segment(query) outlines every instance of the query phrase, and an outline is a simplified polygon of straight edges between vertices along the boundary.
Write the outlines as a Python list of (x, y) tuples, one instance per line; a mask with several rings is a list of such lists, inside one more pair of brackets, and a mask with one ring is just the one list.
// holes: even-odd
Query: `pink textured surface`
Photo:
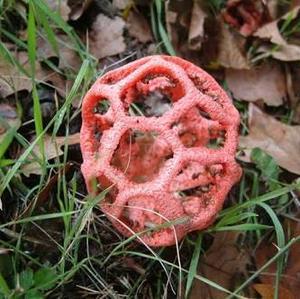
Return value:
[[(213, 222), (231, 188), (240, 178), (241, 170), (235, 159), (238, 136), (239, 115), (226, 94), (213, 78), (200, 68), (180, 58), (165, 56), (149, 56), (109, 72), (97, 80), (84, 98), (82, 113), (83, 122), (81, 130), (81, 148), (83, 156), (82, 170), (89, 193), (96, 194), (111, 186), (107, 194), (100, 204), (103, 211), (122, 234), (127, 236), (147, 230), (139, 235), (143, 242), (151, 246), (164, 246), (171, 245), (191, 231), (204, 229)], [(131, 103), (138, 105), (148, 96), (154, 95), (156, 91), (172, 99), (171, 108), (163, 110), (160, 116), (136, 116), (129, 112)], [(98, 108), (102, 101), (109, 102), (109, 108), (106, 112)], [(159, 225), (160, 229), (148, 230)]]

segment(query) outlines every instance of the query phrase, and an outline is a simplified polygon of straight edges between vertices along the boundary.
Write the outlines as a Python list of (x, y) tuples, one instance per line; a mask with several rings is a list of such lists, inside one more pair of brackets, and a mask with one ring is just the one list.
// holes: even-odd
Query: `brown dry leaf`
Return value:
[(122, 10), (128, 7), (132, 4), (133, 0), (113, 0), (113, 6), (121, 10)]
[[(18, 91), (22, 90), (26, 90), (30, 91), (32, 88), (32, 84), (31, 79), (24, 74), (20, 72), (17, 66), (13, 65), (3, 58), (3, 56), (0, 56), (0, 97), (5, 98), (11, 94)], [(18, 61), (21, 66), (28, 72), (30, 68), (29, 63), (28, 56), (26, 52), (15, 52), (13, 54)], [(10, 45), (6, 44), (8, 49), (12, 50)]]
[(48, 180), (46, 184), (40, 191), (34, 200), (30, 201), (30, 203), (26, 207), (19, 215), (19, 219), (25, 218), (30, 216), (32, 214), (33, 210), (33, 209), (37, 209), (44, 206), (49, 200), (50, 192), (54, 189), (57, 184), (57, 180), (59, 179), (61, 175), (65, 175), (72, 169), (73, 165), (73, 163), (69, 162), (67, 162), (63, 167), (59, 169), (57, 173), (56, 173)]
[(265, 151), (274, 158), (279, 166), (292, 172), (300, 175), (300, 126), (289, 126), (277, 120), (271, 116), (262, 112), (258, 107), (251, 103), (249, 105), (249, 135), (245, 136), (240, 136), (240, 141), (239, 145), (244, 151), (245, 155), (238, 157), (239, 159), (247, 162), (251, 161), (250, 157), (252, 149), (258, 147)]
[(300, 0), (292, 0), (290, 6), (292, 8), (294, 8), (300, 5)]
[[(78, 144), (80, 141), (80, 133), (78, 133), (71, 135), (67, 136), (63, 136), (54, 138), (53, 139), (51, 135), (45, 135), (44, 137), (44, 141), (45, 155), (47, 160), (49, 160), (59, 156), (63, 154), (61, 147), (65, 145), (69, 145)], [(23, 166), (22, 168), (22, 172), (27, 176), (31, 174), (41, 174), (40, 164), (39, 163), (35, 161), (31, 161)], [(33, 148), (33, 152), (37, 157), (41, 157), (40, 149), (38, 144)]]
[(127, 21), (128, 31), (130, 35), (138, 40), (139, 42), (144, 43), (148, 42), (153, 40), (153, 39), (150, 27), (148, 22), (146, 18), (140, 13), (133, 10), (131, 10), (128, 17)]
[(191, 15), (191, 21), (189, 30), (188, 39), (189, 48), (192, 50), (200, 50), (204, 36), (204, 23), (207, 16), (206, 12), (202, 9), (201, 4), (202, 3), (198, 1), (194, 1), (194, 2)]
[(293, 121), (298, 124), (300, 124), (300, 62), (295, 62), (297, 63), (290, 63), (286, 69), (287, 80), (287, 89), (289, 97), (291, 107), (293, 110)]
[(226, 80), (229, 88), (233, 94), (235, 98), (247, 101), (252, 102), (259, 100), (263, 100), (267, 105), (274, 106), (278, 106), (283, 104), (283, 100), (287, 97), (287, 90), (285, 81), (285, 77), (279, 64), (273, 63), (264, 63), (264, 64), (256, 68), (248, 70), (242, 70), (226, 69)]
[(274, 20), (275, 19), (278, 17), (278, 1), (276, 0), (270, 0), (266, 2), (266, 5), (271, 18)]
[(0, 145), (8, 132), (9, 128), (14, 128), (17, 130), (21, 124), (21, 120), (18, 116), (16, 109), (12, 106), (8, 104), (2, 103), (0, 103)]
[(89, 35), (90, 43), (90, 48), (91, 52), (96, 58), (100, 59), (108, 56), (112, 56), (124, 52), (126, 48), (123, 35), (123, 31), (125, 26), (125, 23), (122, 18), (116, 17), (112, 19), (103, 14), (99, 14), (96, 20), (92, 25), (92, 29)]
[(46, 0), (46, 2), (51, 9), (52, 10), (58, 12), (61, 16), (63, 20), (67, 21), (69, 18), (69, 14), (71, 11), (71, 10), (67, 3), (69, 1), (65, 0)]
[(220, 33), (219, 46), (218, 44), (219, 51), (218, 55), (217, 60), (220, 64), (226, 68), (239, 69), (250, 69), (250, 64), (248, 60), (245, 52), (244, 47), (246, 40), (245, 38), (239, 35), (232, 31), (221, 21), (220, 24)]
[[(63, 34), (59, 34), (55, 37), (57, 37), (59, 56), (59, 62), (58, 67), (61, 69), (71, 69), (74, 71), (78, 71), (81, 65), (81, 60), (76, 51), (70, 46), (70, 42), (67, 36)], [(50, 45), (49, 41), (43, 38), (39, 37), (37, 40), (37, 50), (38, 56), (40, 61), (54, 57), (58, 56)]]
[[(202, 258), (200, 258), (199, 267), (199, 271), (201, 275), (227, 289), (232, 290), (239, 284), (239, 279), (246, 271), (246, 267), (250, 261), (250, 257), (246, 251), (241, 249), (237, 242), (237, 240), (239, 233), (235, 232), (223, 232), (215, 234), (215, 238), (212, 245)], [(222, 299), (227, 297), (229, 295), (197, 280), (196, 280), (191, 290), (190, 299), (197, 299), (201, 298), (210, 299)]]
[[(299, 298), (300, 282), (300, 275), (299, 277), (300, 269), (300, 242), (296, 242), (292, 247), (290, 247), (283, 273), (282, 273), (280, 281), (280, 289), (286, 289), (293, 297), (289, 298), (294, 299)], [(277, 249), (270, 240), (266, 240), (261, 243), (256, 252), (255, 256), (255, 260), (257, 268), (260, 268), (270, 259), (277, 253)], [(300, 236), (300, 222), (295, 220), (285, 219), (284, 224), (284, 228), (286, 232), (286, 236), (289, 236), (289, 239)], [(274, 280), (276, 273), (276, 269), (277, 267), (276, 263), (272, 263), (264, 272), (260, 274), (260, 279), (263, 284), (269, 284), (274, 286)], [(290, 297), (280, 297), (280, 299), (286, 299)], [(297, 215), (294, 217), (299, 219), (299, 215)]]
[[(260, 295), (262, 299), (273, 299), (274, 297), (274, 289), (275, 289), (273, 284), (254, 284), (253, 287), (259, 294)], [(296, 299), (292, 293), (287, 289), (283, 287), (280, 287), (278, 295), (278, 299)]]
[(69, 18), (74, 21), (79, 19), (81, 16), (88, 8), (92, 2), (94, 0), (86, 0), (82, 1), (74, 0), (68, 0), (68, 5), (69, 5), (71, 10), (69, 14)]
[(190, 21), (191, 21), (191, 13), (193, 5), (193, 1), (189, 0), (185, 1), (175, 0), (173, 1), (166, 1), (165, 3), (166, 25), (167, 31), (171, 42), (175, 50), (179, 53), (183, 45), (188, 47), (185, 37), (188, 37)]
[[(30, 92), (32, 89), (32, 82), (31, 78), (22, 73), (17, 66), (13, 65), (4, 59), (5, 58), (0, 57), (0, 97), (5, 98), (10, 95), (14, 93), (22, 90), (26, 90)], [(52, 85), (63, 97), (65, 93), (65, 82), (63, 78), (57, 73), (51, 70), (42, 67), (38, 61), (36, 61), (35, 68), (35, 77), (38, 82), (48, 83)], [(14, 51), (12, 46), (6, 44), (7, 48), (11, 50), (15, 58), (22, 67), (26, 71), (30, 74), (31, 70), (27, 52), (23, 51)]]
[[(299, 14), (300, 6), (297, 6), (291, 11), (280, 18), (259, 28), (253, 35), (262, 39), (270, 41), (272, 44), (268, 45), (264, 45), (259, 48), (258, 52), (266, 53), (270, 53), (270, 55), (276, 59), (283, 61), (293, 61), (300, 60), (300, 46), (288, 43), (283, 37), (280, 32), (278, 27), (278, 23), (288, 18), (295, 19)], [(278, 49), (274, 49), (274, 44), (278, 45)]]

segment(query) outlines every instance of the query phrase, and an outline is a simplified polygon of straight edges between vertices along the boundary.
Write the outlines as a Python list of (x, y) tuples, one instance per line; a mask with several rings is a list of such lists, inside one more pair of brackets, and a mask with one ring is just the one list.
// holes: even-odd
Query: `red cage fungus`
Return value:
[(238, 136), (239, 115), (226, 94), (213, 78), (200, 68), (180, 58), (165, 56), (150, 56), (141, 59), (109, 72), (97, 80), (84, 98), (82, 111), (81, 146), (83, 157), (82, 171), (89, 193), (96, 194), (106, 190), (105, 198), (100, 203), (101, 208), (111, 221), (117, 230), (127, 237), (137, 232), (139, 240), (150, 246), (164, 246), (171, 245), (191, 231), (204, 229), (212, 223), (221, 207), (230, 188), (240, 179), (241, 170), (235, 159)]

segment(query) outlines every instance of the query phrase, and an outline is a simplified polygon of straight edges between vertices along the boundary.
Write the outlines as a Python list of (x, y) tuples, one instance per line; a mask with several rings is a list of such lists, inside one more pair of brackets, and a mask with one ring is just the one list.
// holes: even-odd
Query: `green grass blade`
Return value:
[(59, 56), (59, 50), (55, 35), (51, 27), (50, 26), (46, 16), (45, 16), (44, 12), (40, 9), (38, 9), (39, 11), (39, 16), (44, 29), (46, 34), (47, 39), (49, 42), (56, 55)]
[(34, 83), (35, 74), (36, 54), (36, 29), (34, 13), (34, 6), (32, 2), (33, 1), (29, 1), (28, 23), (27, 32), (27, 38), (28, 36), (27, 44), (27, 48), (29, 60), (31, 67), (31, 74), (32, 80)]
[(4, 278), (0, 272), (0, 295), (1, 293), (7, 298), (8, 298), (10, 294), (10, 290)]
[(160, 0), (155, 0), (155, 4), (157, 13), (158, 31), (159, 34), (162, 40), (167, 51), (170, 55), (175, 56), (176, 54), (176, 52), (173, 47), (170, 41), (167, 33), (163, 25), (162, 20), (162, 1)]
[(259, 230), (272, 228), (272, 226), (265, 225), (261, 224), (257, 224), (245, 223), (247, 224), (243, 224), (233, 225), (229, 226), (217, 227), (210, 229), (206, 230), (209, 232), (224, 231), (246, 231)]
[(298, 187), (299, 189), (300, 183), (297, 184), (293, 185), (294, 184), (284, 187), (280, 188), (276, 190), (257, 197), (242, 203), (229, 208), (223, 210), (219, 213), (219, 217), (223, 217), (229, 213), (231, 213), (235, 214), (241, 210), (249, 208), (258, 204), (275, 198), (288, 193)]
[[(267, 212), (271, 219), (274, 225), (275, 230), (277, 239), (277, 243), (279, 247), (279, 248), (283, 248), (285, 244), (285, 237), (283, 228), (278, 218), (275, 213), (271, 208), (271, 207), (264, 203), (260, 203), (259, 206), (260, 206)], [(277, 269), (275, 283), (274, 295), (274, 299), (278, 299), (280, 277), (282, 273), (284, 261), (284, 255), (283, 255), (278, 258), (277, 265)]]
[(8, 129), (9, 130), (5, 133), (5, 137), (2, 140), (0, 144), (0, 159), (2, 158), (12, 141), (16, 133), (16, 128), (12, 127)]
[(194, 250), (193, 255), (191, 260), (187, 278), (186, 288), (185, 293), (185, 298), (188, 298), (188, 295), (192, 286), (192, 284), (197, 272), (197, 268), (199, 260), (202, 242), (203, 235), (200, 232), (196, 241)]
[(0, 197), (8, 186), (11, 180), (16, 174), (18, 170), (25, 161), (32, 151), (33, 149), (39, 141), (56, 120), (58, 118), (62, 120), (67, 107), (70, 105), (84, 77), (84, 73), (88, 70), (89, 62), (86, 60), (83, 64), (75, 81), (70, 93), (67, 97), (66, 101), (57, 113), (47, 125), (41, 134), (39, 134), (36, 138), (28, 147), (19, 158), (7, 174), (2, 182), (0, 186)]

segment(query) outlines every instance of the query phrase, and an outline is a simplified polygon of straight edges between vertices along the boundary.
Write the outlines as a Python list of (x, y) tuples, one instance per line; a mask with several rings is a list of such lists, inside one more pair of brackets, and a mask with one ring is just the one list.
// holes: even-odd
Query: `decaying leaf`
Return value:
[(278, 106), (282, 104), (287, 95), (286, 85), (284, 73), (278, 64), (274, 63), (265, 63), (258, 67), (247, 70), (242, 70), (226, 69), (226, 78), (229, 89), (231, 90), (235, 98), (247, 101), (252, 102), (259, 100), (263, 100), (267, 105), (274, 106)]
[(71, 10), (69, 14), (70, 19), (73, 20), (78, 20), (81, 16), (86, 10), (89, 7), (93, 0), (86, 0), (82, 1), (74, 0), (68, 0), (68, 4), (69, 4)]
[(0, 103), (0, 144), (2, 143), (4, 139), (9, 133), (10, 128), (12, 128), (16, 130), (18, 129), (21, 123), (21, 121), (17, 113), (16, 108), (8, 104), (2, 103)]
[[(17, 91), (24, 90), (28, 90), (28, 91), (32, 89), (32, 85), (31, 78), (28, 77), (19, 70), (17, 66), (9, 62), (0, 55), (0, 97), (5, 98), (9, 95)], [(27, 52), (23, 52), (15, 52), (14, 55), (21, 66), (27, 71), (29, 70), (29, 62)], [(8, 49), (11, 46), (7, 45)]]
[[(21, 72), (19, 66), (11, 63), (0, 56), (0, 98), (5, 98), (10, 95), (21, 90), (32, 91), (32, 81), (30, 77), (31, 69), (28, 57), (28, 54), (24, 51), (14, 51), (9, 44), (7, 48), (13, 51), (13, 55), (18, 63), (24, 70), (27, 74)], [(35, 69), (35, 78), (38, 83), (46, 83), (53, 85), (62, 96), (65, 92), (65, 83), (62, 77), (57, 73), (49, 69), (43, 68), (40, 63), (36, 60)]]
[[(237, 240), (239, 233), (235, 232), (224, 232), (216, 234), (212, 245), (202, 258), (200, 257), (199, 273), (206, 278), (230, 290), (235, 288), (239, 283), (239, 279), (241, 279), (242, 275), (246, 273), (246, 266), (250, 263), (250, 259), (249, 255), (246, 251), (241, 249), (239, 245), (237, 245)], [(210, 299), (221, 299), (226, 298), (228, 294), (226, 294), (200, 281), (196, 280), (191, 290), (190, 299), (197, 299), (201, 298)]]
[(153, 39), (150, 27), (148, 22), (146, 18), (140, 13), (134, 10), (131, 10), (128, 17), (127, 21), (128, 31), (130, 35), (136, 38), (139, 42), (144, 43), (151, 41)]
[(288, 18), (294, 19), (299, 16), (299, 12), (300, 6), (297, 6), (291, 11), (280, 18), (259, 28), (253, 35), (260, 38), (260, 39), (269, 41), (272, 44), (262, 45), (257, 52), (268, 53), (273, 57), (279, 60), (284, 61), (293, 61), (300, 60), (300, 46), (293, 44), (287, 42), (282, 35), (279, 29), (278, 25), (280, 21), (284, 21)]
[(202, 3), (198, 1), (194, 1), (191, 16), (191, 23), (190, 23), (188, 39), (189, 47), (192, 50), (200, 50), (201, 46), (204, 36), (204, 22), (207, 16), (206, 12), (202, 9), (201, 4)]
[(249, 163), (251, 161), (250, 156), (252, 149), (258, 147), (266, 152), (274, 158), (279, 166), (292, 172), (300, 175), (300, 126), (289, 126), (262, 112), (258, 107), (251, 103), (249, 105), (249, 136), (240, 136), (240, 146), (246, 155), (238, 157), (238, 158)]
[[(274, 297), (274, 292), (275, 288), (273, 284), (254, 284), (253, 287), (259, 294), (261, 297), (261, 299), (273, 299)], [(283, 287), (280, 287), (279, 289), (278, 298), (281, 299), (296, 299), (292, 293), (287, 289)]]
[(293, 110), (293, 121), (298, 124), (300, 124), (300, 65), (299, 61), (294, 63), (290, 63), (286, 69), (287, 79), (287, 89), (289, 97), (291, 107)]
[(188, 44), (186, 39), (188, 39), (190, 22), (191, 20), (191, 13), (193, 5), (193, 1), (189, 0), (183, 1), (177, 0), (172, 1), (165, 1), (166, 26), (167, 30), (171, 43), (175, 50), (179, 53), (184, 47), (188, 48)]
[(49, 197), (51, 192), (55, 187), (59, 178), (62, 176), (60, 175), (65, 175), (72, 169), (73, 165), (71, 162), (67, 162), (62, 168), (49, 179), (45, 185), (40, 191), (34, 200), (30, 201), (30, 202), (26, 208), (20, 213), (19, 218), (25, 218), (30, 216), (34, 209), (37, 209), (44, 206), (49, 200)]
[(71, 11), (70, 7), (68, 5), (67, 0), (46, 0), (46, 2), (51, 9), (52, 10), (58, 12), (65, 21), (67, 21), (69, 18), (69, 14)]
[(76, 51), (70, 46), (70, 42), (67, 36), (63, 34), (57, 34), (58, 53), (55, 53), (54, 49), (51, 46), (49, 42), (46, 38), (39, 37), (37, 40), (38, 48), (37, 46), (38, 60), (42, 61), (49, 58), (58, 57), (59, 61), (58, 67), (61, 69), (70, 69), (74, 71), (78, 71), (81, 65), (81, 61)]
[(126, 48), (123, 35), (123, 31), (125, 26), (125, 23), (123, 19), (119, 17), (116, 17), (112, 19), (103, 14), (99, 14), (96, 20), (92, 25), (92, 29), (89, 35), (90, 41), (90, 48), (91, 52), (96, 58), (100, 59), (109, 56), (111, 56), (122, 53)]
[(218, 48), (219, 50), (217, 61), (226, 68), (239, 69), (249, 69), (250, 65), (245, 52), (244, 47), (246, 41), (243, 37), (238, 35), (232, 31), (221, 21), (220, 25), (220, 36)]
[[(300, 283), (300, 279), (299, 275), (300, 271), (300, 261), (299, 257), (300, 253), (300, 243), (298, 242), (291, 247), (287, 256), (287, 261), (280, 279), (280, 283), (279, 294), (283, 294), (278, 298), (287, 299), (294, 299), (299, 298)], [(266, 240), (261, 243), (256, 252), (255, 256), (255, 260), (257, 268), (261, 267), (270, 259), (276, 254), (278, 249), (268, 240)], [(274, 287), (274, 280), (276, 273), (276, 263), (272, 263), (264, 272), (260, 274), (260, 278), (261, 282), (265, 285), (270, 285)], [(283, 226), (290, 240), (293, 237), (298, 237), (300, 234), (300, 222), (288, 219), (286, 219)], [(255, 288), (263, 297), (263, 293), (268, 294), (265, 286), (264, 286), (262, 291), (262, 286), (259, 286), (260, 292), (255, 284)], [(274, 298), (266, 296), (262, 298)]]
[[(59, 156), (63, 154), (61, 147), (65, 145), (69, 145), (78, 144), (79, 142), (80, 135), (81, 134), (77, 133), (72, 135), (52, 138), (52, 136), (48, 135), (44, 135), (44, 141), (45, 155), (47, 160), (49, 160)], [(31, 174), (41, 174), (41, 170), (40, 165), (35, 159), (30, 162), (26, 164), (22, 167), (22, 171), (24, 175), (29, 176)], [(34, 153), (37, 157), (41, 158), (40, 148), (38, 144), (34, 147), (32, 153)]]
[(130, 6), (132, 2), (132, 0), (113, 0), (113, 6), (117, 8), (122, 10), (125, 9), (125, 8)]

